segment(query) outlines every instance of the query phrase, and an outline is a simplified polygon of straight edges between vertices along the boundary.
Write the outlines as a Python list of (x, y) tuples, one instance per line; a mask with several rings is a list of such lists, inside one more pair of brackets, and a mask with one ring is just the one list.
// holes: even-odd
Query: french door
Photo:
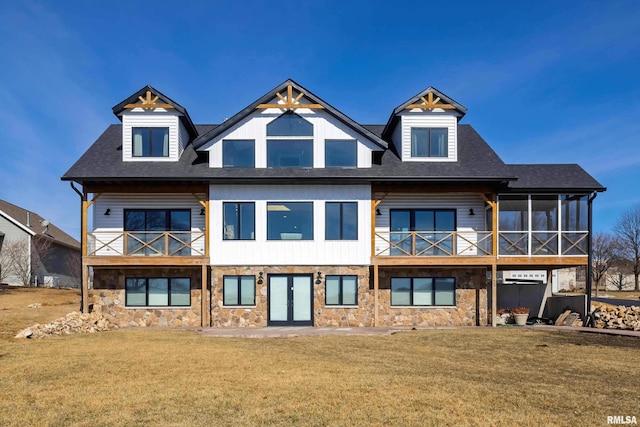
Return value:
[(269, 275), (268, 280), (268, 326), (313, 326), (313, 275)]
[(453, 246), (453, 237), (450, 233), (456, 230), (455, 210), (451, 209), (392, 209), (390, 225), (392, 246), (390, 255), (401, 256), (434, 256), (451, 254)]

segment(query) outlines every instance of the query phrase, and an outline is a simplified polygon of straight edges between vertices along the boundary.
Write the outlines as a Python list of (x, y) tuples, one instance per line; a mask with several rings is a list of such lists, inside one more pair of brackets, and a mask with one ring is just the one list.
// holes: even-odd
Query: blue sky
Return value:
[(594, 229), (609, 232), (621, 212), (640, 201), (640, 1), (525, 1), (521, 2), (337, 1), (115, 1), (103, 2), (71, 1), (5, 1), (0, 16), (0, 50), (3, 60), (0, 75), (0, 198), (40, 213), (71, 234), (79, 238), (79, 198), (60, 178), (110, 123), (118, 123), (110, 108), (149, 83), (187, 108), (195, 123), (219, 123), (290, 77), (361, 124), (385, 123), (392, 109), (428, 86), (434, 86), (469, 109), (462, 123), (470, 123), (507, 163), (578, 163), (609, 189), (595, 200)]

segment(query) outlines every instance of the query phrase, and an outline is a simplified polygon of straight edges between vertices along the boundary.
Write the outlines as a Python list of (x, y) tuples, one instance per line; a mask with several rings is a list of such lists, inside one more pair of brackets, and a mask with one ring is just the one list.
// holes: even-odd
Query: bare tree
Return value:
[[(596, 298), (598, 295), (599, 287), (608, 270), (612, 267), (613, 262), (618, 258), (619, 248), (619, 243), (617, 238), (609, 233), (604, 232), (600, 233), (594, 233), (592, 240), (592, 253), (593, 263), (592, 274), (595, 284)], [(606, 288), (606, 281), (605, 283), (605, 290)]]
[(69, 251), (66, 257), (66, 267), (69, 275), (75, 283), (77, 285), (81, 285), (82, 262), (80, 253), (76, 251)]
[(610, 278), (610, 283), (614, 286), (615, 286), (617, 290), (622, 291), (623, 291), (626, 284), (625, 275), (622, 273), (615, 273), (617, 274), (613, 274)]
[(48, 269), (46, 265), (47, 260), (49, 257), (49, 253), (52, 243), (51, 239), (40, 235), (36, 235), (31, 238), (31, 250), (30, 265), (31, 269), (30, 273), (32, 278), (40, 275), (39, 272), (46, 273)]
[(12, 267), (12, 259), (9, 255), (7, 248), (10, 242), (5, 242), (0, 249), (0, 283), (3, 283), (12, 273), (13, 268)]
[(632, 270), (634, 277), (634, 287), (636, 291), (640, 291), (640, 284), (639, 280), (640, 272), (640, 203), (622, 213), (614, 228), (620, 240), (621, 250), (623, 256), (631, 261), (632, 265)]
[(8, 257), (10, 265), (10, 273), (16, 276), (21, 281), (24, 286), (30, 286), (31, 273), (30, 248), (29, 239), (25, 238), (23, 239), (15, 239), (4, 243), (3, 247), (3, 251), (6, 257)]

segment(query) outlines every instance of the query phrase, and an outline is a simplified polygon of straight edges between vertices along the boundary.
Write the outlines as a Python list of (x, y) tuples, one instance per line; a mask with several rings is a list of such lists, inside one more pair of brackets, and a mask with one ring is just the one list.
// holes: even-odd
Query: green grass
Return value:
[[(550, 425), (606, 425), (606, 416), (622, 414), (640, 416), (639, 371), (640, 339), (635, 338), (574, 333), (551, 333), (515, 327), (414, 331), (379, 337), (340, 336), (257, 339), (201, 337), (196, 331), (178, 330), (132, 329), (38, 340), (0, 339), (0, 425), (95, 426), (146, 426), (151, 425), (192, 426), (209, 425), (306, 426), (396, 425), (403, 426), (455, 425), (535, 426)], [(0, 294), (0, 306), (9, 300)]]

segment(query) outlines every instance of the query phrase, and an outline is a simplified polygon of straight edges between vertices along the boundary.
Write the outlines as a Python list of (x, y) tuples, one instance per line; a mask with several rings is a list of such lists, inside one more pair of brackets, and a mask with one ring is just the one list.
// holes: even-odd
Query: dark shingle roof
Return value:
[[(71, 168), (65, 174), (61, 179), (82, 182), (113, 181), (200, 181), (204, 182), (274, 180), (295, 179), (340, 180), (350, 179), (363, 182), (372, 181), (507, 181), (515, 177), (497, 155), (470, 125), (458, 125), (458, 162), (402, 162), (391, 149), (385, 151), (379, 164), (375, 164), (370, 168), (330, 168), (322, 169), (300, 168), (210, 168), (205, 153), (197, 153), (191, 143), (187, 147), (178, 162), (122, 162), (122, 125), (111, 125)], [(200, 134), (215, 129), (215, 125), (195, 125)], [(383, 125), (368, 125), (371, 130), (378, 130)]]
[(605, 191), (606, 189), (580, 166), (576, 164), (513, 164), (506, 167), (513, 175), (518, 177), (518, 180), (510, 183), (509, 188), (514, 190), (539, 191), (576, 191), (580, 192), (587, 191)]
[[(17, 222), (34, 233), (39, 235), (43, 235), (59, 243), (76, 249), (80, 249), (80, 243), (75, 239), (50, 222), (46, 228), (40, 224), (46, 219), (34, 212), (29, 211), (6, 201), (0, 199), (0, 210)], [(27, 225), (27, 212), (29, 215), (29, 221)]]

